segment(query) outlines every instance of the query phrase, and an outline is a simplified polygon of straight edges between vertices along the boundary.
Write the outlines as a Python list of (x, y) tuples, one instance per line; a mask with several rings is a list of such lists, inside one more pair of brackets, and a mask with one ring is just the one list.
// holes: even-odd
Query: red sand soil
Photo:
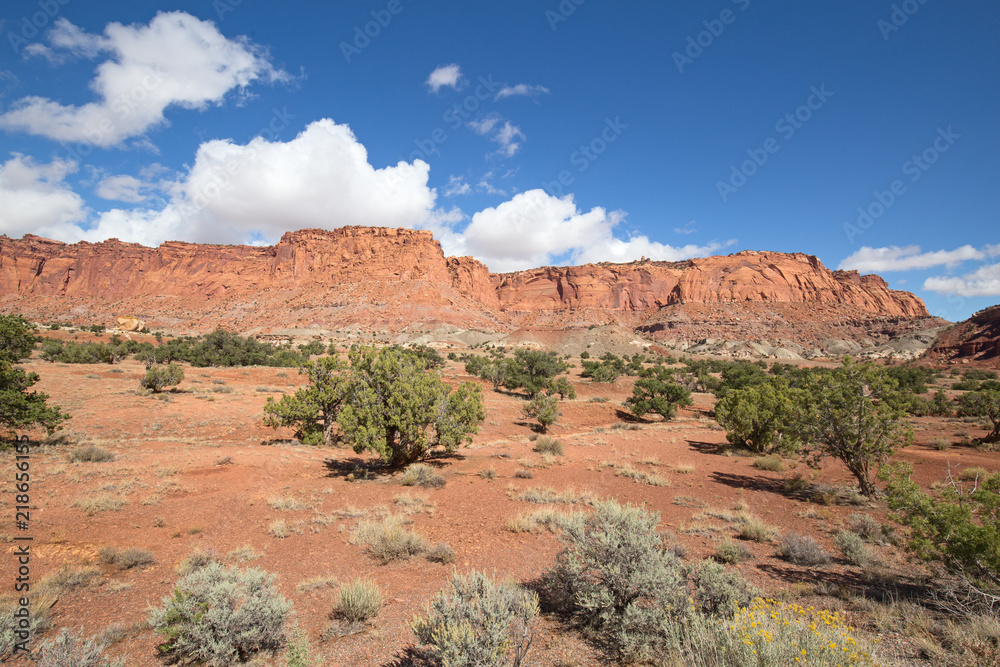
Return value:
[[(294, 603), (294, 617), (325, 665), (388, 665), (415, 641), (408, 623), (446, 583), (453, 570), (477, 569), (519, 582), (530, 582), (550, 568), (561, 545), (552, 534), (512, 533), (505, 528), (509, 518), (541, 507), (514, 499), (521, 490), (533, 487), (568, 489), (642, 505), (661, 514), (663, 527), (676, 535), (692, 559), (711, 555), (717, 539), (736, 536), (737, 526), (715, 519), (692, 519), (707, 508), (731, 510), (740, 501), (779, 530), (813, 535), (833, 554), (833, 537), (851, 513), (864, 511), (886, 521), (884, 506), (824, 506), (784, 496), (781, 481), (795, 472), (828, 485), (852, 484), (842, 465), (830, 461), (818, 472), (801, 463), (783, 474), (754, 469), (751, 458), (719, 454), (726, 435), (708, 415), (714, 398), (695, 394), (695, 405), (670, 422), (635, 422), (634, 430), (621, 428), (629, 417), (618, 407), (631, 392), (631, 378), (622, 378), (616, 385), (590, 384), (571, 374), (580, 397), (562, 404), (563, 417), (550, 433), (566, 445), (566, 455), (547, 462), (533, 450), (531, 426), (520, 416), (521, 399), (483, 387), (488, 415), (472, 446), (433, 462), (448, 482), (443, 489), (402, 488), (396, 471), (365, 481), (349, 481), (346, 474), (355, 461), (369, 460), (344, 449), (267, 443), (292, 434), (266, 429), (260, 420), (265, 399), (303, 384), (295, 369), (186, 369), (185, 381), (165, 400), (136, 393), (144, 368), (132, 359), (116, 366), (48, 364), (34, 358), (24, 365), (42, 377), (37, 387), (72, 416), (64, 432), (74, 444), (36, 448), (32, 454), (32, 578), (39, 579), (63, 566), (99, 565), (101, 583), (64, 594), (50, 611), (56, 627), (82, 628), (90, 636), (115, 623), (132, 629), (109, 652), (136, 667), (164, 665), (156, 650), (158, 636), (142, 624), (178, 578), (175, 567), (196, 548), (224, 555), (247, 544), (262, 555), (247, 564), (277, 574), (281, 592)], [(415, 529), (431, 543), (446, 542), (458, 553), (454, 565), (435, 564), (419, 558), (380, 567), (348, 540), (359, 519), (336, 514), (352, 510), (403, 513), (393, 500), (402, 494), (426, 499), (425, 509), (409, 515)], [(943, 477), (947, 466), (997, 468), (995, 455), (960, 446), (940, 452), (929, 445), (934, 438), (982, 435), (978, 427), (953, 420), (916, 419), (916, 443), (900, 455), (916, 464), (916, 480), (925, 485)], [(300, 592), (298, 584), (321, 576), (345, 583), (359, 576), (371, 576), (385, 592), (387, 602), (372, 624), (360, 634), (321, 642), (319, 636), (327, 626), (336, 584)], [(745, 542), (755, 557), (736, 567), (767, 593), (790, 588), (794, 583), (857, 578), (857, 571), (839, 564), (813, 571), (776, 559), (774, 545)], [(554, 618), (545, 617), (532, 664), (606, 665), (601, 654)], [(123, 572), (98, 562), (97, 551), (105, 546), (142, 548), (155, 554), (155, 565)], [(4, 493), (0, 573), (4, 592), (13, 580), (13, 496)], [(118, 456), (109, 463), (68, 463), (65, 454), (75, 446), (91, 442)], [(74, 501), (104, 494), (126, 501), (123, 509), (86, 515)], [(614, 474), (625, 464), (669, 479), (670, 486), (654, 488)], [(280, 511), (268, 504), (273, 497), (292, 497), (307, 509)], [(910, 569), (896, 550), (877, 554), (888, 566), (904, 571)], [(282, 518), (293, 530), (285, 540), (270, 536), (267, 527)], [(449, 383), (470, 379), (451, 361), (444, 372)], [(13, 456), (8, 452), (0, 462), (1, 478), (13, 480)], [(534, 479), (515, 478), (514, 472), (531, 464)], [(281, 655), (262, 659), (260, 664), (284, 665)], [(493, 468), (495, 480), (480, 478), (479, 471)], [(703, 523), (704, 535), (684, 532)]]

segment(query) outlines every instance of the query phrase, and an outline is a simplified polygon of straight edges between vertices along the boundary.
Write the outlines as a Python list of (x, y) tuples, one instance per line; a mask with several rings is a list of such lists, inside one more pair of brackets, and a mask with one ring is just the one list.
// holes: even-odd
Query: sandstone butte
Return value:
[(751, 251), (675, 262), (641, 260), (625, 264), (605, 263), (491, 274), (485, 265), (470, 257), (447, 257), (429, 231), (345, 226), (331, 231), (309, 229), (286, 233), (275, 246), (261, 247), (165, 242), (156, 249), (113, 239), (104, 242), (67, 244), (28, 234), (19, 240), (0, 235), (0, 312), (19, 312), (31, 318), (113, 323), (122, 314), (134, 315), (152, 328), (207, 332), (219, 325), (245, 333), (297, 328), (349, 331), (407, 332), (445, 327), (500, 332), (533, 327), (570, 328), (613, 323), (665, 339), (677, 328), (712, 333), (712, 325), (735, 327), (735, 334), (769, 336), (776, 321), (794, 326), (824, 321), (884, 328), (928, 319), (925, 303), (909, 292), (891, 290), (880, 276), (828, 270), (814, 255)]

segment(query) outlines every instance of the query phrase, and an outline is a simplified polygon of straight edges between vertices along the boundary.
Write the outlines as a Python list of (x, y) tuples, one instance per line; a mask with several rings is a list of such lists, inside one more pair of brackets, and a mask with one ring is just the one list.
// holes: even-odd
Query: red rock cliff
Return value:
[(203, 330), (221, 323), (244, 331), (301, 326), (395, 330), (437, 324), (496, 330), (559, 319), (620, 321), (631, 325), (666, 306), (690, 303), (715, 304), (820, 304), (881, 317), (926, 318), (927, 311), (922, 301), (910, 293), (890, 290), (882, 278), (826, 269), (814, 256), (752, 251), (680, 262), (640, 262), (537, 269), (493, 276), (482, 263), (469, 257), (447, 258), (429, 232), (400, 229), (349, 227), (332, 230), (303, 230), (288, 233), (273, 247), (218, 246), (168, 242), (155, 249), (114, 240), (69, 245), (30, 235), (16, 241), (0, 235), (0, 309), (41, 319), (70, 313), (92, 319), (107, 319), (126, 311), (156, 326), (180, 326)]

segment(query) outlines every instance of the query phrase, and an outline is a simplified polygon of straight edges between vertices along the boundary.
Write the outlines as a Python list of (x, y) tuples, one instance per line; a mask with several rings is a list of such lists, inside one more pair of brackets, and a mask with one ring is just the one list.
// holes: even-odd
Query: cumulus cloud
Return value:
[[(135, 176), (106, 176), (97, 185), (97, 192), (120, 201), (141, 204), (89, 215), (82, 199), (68, 188), (64, 178), (77, 167), (73, 162), (56, 160), (44, 166), (17, 155), (0, 169), (0, 232), (18, 236), (29, 231), (68, 242), (114, 238), (154, 246), (168, 239), (208, 243), (275, 243), (283, 232), (304, 228), (334, 228), (350, 225), (420, 228), (431, 230), (448, 255), (473, 255), (495, 271), (512, 271), (561, 262), (630, 261), (644, 256), (657, 260), (677, 260), (711, 253), (722, 247), (719, 243), (678, 247), (657, 243), (640, 234), (621, 239), (614, 234), (625, 214), (596, 207), (586, 212), (579, 210), (572, 195), (556, 198), (539, 189), (518, 194), (503, 203), (474, 214), (470, 220), (457, 208), (446, 210), (437, 205), (437, 191), (428, 187), (429, 165), (421, 160), (377, 169), (369, 163), (367, 151), (348, 127), (326, 119), (312, 123), (287, 143), (258, 138), (244, 144), (219, 139), (202, 144), (186, 174), (176, 174), (154, 163)], [(448, 188), (464, 191), (470, 186), (460, 177), (451, 177)]]
[(97, 73), (91, 84), (99, 99), (81, 106), (67, 105), (44, 97), (32, 96), (17, 100), (0, 118), (0, 127), (46, 137), (59, 141), (87, 143), (101, 147), (112, 147), (166, 123), (164, 112), (171, 105), (200, 111), (212, 104), (221, 104), (230, 91), (245, 88), (254, 82), (288, 80), (288, 75), (272, 66), (265, 51), (245, 38), (226, 39), (213, 24), (180, 11), (157, 14), (148, 25), (107, 24), (102, 35), (88, 34), (64, 18), (57, 19), (48, 36), (51, 48), (40, 45), (25, 52), (58, 61), (61, 54), (93, 58), (106, 54), (108, 58), (97, 67)]
[(495, 100), (518, 96), (522, 96), (533, 97), (542, 94), (550, 94), (549, 88), (539, 85), (517, 84), (513, 86), (505, 85), (496, 93)]
[(489, 136), (491, 140), (500, 145), (498, 153), (506, 157), (512, 157), (520, 150), (521, 144), (526, 138), (520, 128), (503, 119), (499, 114), (491, 113), (480, 119), (467, 122), (468, 127), (481, 136)]
[(983, 265), (975, 271), (958, 277), (931, 277), (926, 279), (923, 285), (924, 289), (940, 293), (957, 295), (964, 297), (991, 297), (1000, 296), (1000, 264)]
[(456, 196), (469, 194), (473, 188), (466, 182), (463, 177), (452, 175), (454, 176), (450, 176), (448, 185), (445, 190), (444, 195), (447, 196)]
[(367, 151), (348, 127), (326, 119), (312, 123), (288, 143), (257, 138), (244, 145), (227, 140), (214, 140), (202, 144), (188, 173), (174, 187), (174, 195), (164, 209), (115, 210), (101, 216), (94, 228), (78, 230), (77, 237), (90, 240), (112, 236), (149, 245), (172, 239), (217, 243), (243, 243), (258, 237), (274, 243), (285, 231), (309, 227), (332, 228), (348, 225), (412, 227), (455, 219), (435, 209), (436, 192), (427, 186), (429, 167), (423, 160), (377, 169), (368, 163)]
[(31, 158), (16, 154), (0, 167), (0, 234), (19, 237), (26, 233), (44, 234), (55, 226), (70, 225), (84, 220), (87, 214), (83, 199), (69, 188), (65, 181), (66, 176), (77, 171), (76, 162), (56, 159), (47, 164), (36, 164)]
[(147, 199), (147, 195), (142, 191), (149, 186), (139, 179), (129, 175), (116, 175), (103, 177), (97, 186), (96, 193), (103, 199), (133, 203), (139, 203)]
[(842, 261), (838, 268), (863, 272), (884, 272), (918, 270), (941, 266), (952, 267), (969, 260), (980, 260), (1000, 254), (1000, 245), (988, 245), (980, 250), (968, 244), (952, 250), (942, 250), (931, 252), (922, 252), (920, 246), (912, 245), (904, 247), (894, 246), (878, 248), (863, 247)]
[(658, 260), (677, 260), (711, 253), (722, 246), (716, 243), (703, 246), (690, 245), (679, 248), (650, 241), (646, 236), (634, 236), (626, 240), (616, 238), (612, 231), (625, 218), (623, 213), (596, 207), (585, 213), (578, 209), (572, 196), (556, 197), (536, 189), (519, 194), (494, 208), (488, 208), (475, 214), (461, 236), (451, 240), (461, 254), (471, 254), (482, 261), (494, 271), (515, 271), (550, 264), (554, 258), (568, 254), (574, 263), (605, 261), (624, 262), (646, 257)]
[(460, 66), (456, 64), (449, 64), (437, 67), (429, 76), (425, 83), (434, 93), (438, 93), (442, 87), (450, 87), (456, 90), (460, 89), (463, 83), (463, 79)]

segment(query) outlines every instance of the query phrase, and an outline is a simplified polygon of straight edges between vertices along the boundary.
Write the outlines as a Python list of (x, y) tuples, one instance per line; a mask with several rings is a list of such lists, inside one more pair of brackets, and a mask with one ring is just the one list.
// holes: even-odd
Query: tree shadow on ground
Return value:
[(882, 602), (897, 602), (901, 600), (919, 602), (929, 600), (927, 584), (918, 577), (912, 577), (904, 575), (888, 575), (880, 577), (866, 577), (863, 572), (828, 570), (814, 567), (798, 566), (787, 563), (777, 564), (766, 563), (756, 566), (759, 571), (779, 580), (785, 581), (791, 584), (812, 584), (816, 589), (815, 594), (842, 598), (846, 593)]
[(713, 443), (691, 440), (687, 440), (687, 442), (692, 449), (699, 453), (720, 455), (729, 448), (728, 443)]
[(639, 417), (631, 413), (621, 409), (615, 408), (615, 415), (619, 420), (630, 423), (649, 424), (654, 423), (654, 421), (643, 417)]
[[(327, 458), (323, 463), (327, 471), (327, 478), (339, 478), (352, 481), (387, 478), (403, 470), (407, 466), (394, 466), (387, 462), (377, 459), (368, 459), (357, 456), (351, 456), (341, 459)], [(460, 461), (465, 460), (465, 456), (456, 452), (435, 451), (417, 462), (438, 469), (444, 468), (448, 461)]]
[(721, 472), (713, 472), (711, 476), (715, 481), (730, 487), (740, 489), (762, 490), (788, 497), (783, 487), (785, 486), (784, 480), (770, 478), (762, 476), (752, 476)]
[(437, 667), (438, 663), (433, 657), (430, 651), (411, 646), (409, 646), (397, 653), (391, 662), (384, 663), (381, 667)]

